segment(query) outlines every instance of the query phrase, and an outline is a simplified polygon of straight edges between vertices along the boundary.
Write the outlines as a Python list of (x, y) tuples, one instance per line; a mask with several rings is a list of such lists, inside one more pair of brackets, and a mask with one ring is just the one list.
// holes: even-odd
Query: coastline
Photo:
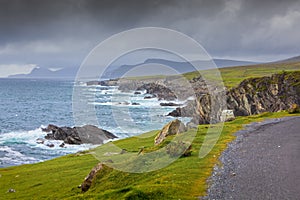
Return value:
[[(214, 166), (218, 163), (218, 158), (227, 147), (228, 143), (235, 139), (234, 133), (239, 130), (243, 129), (243, 124), (262, 121), (267, 118), (278, 118), (286, 116), (299, 116), (299, 114), (289, 114), (286, 112), (266, 113), (259, 115), (244, 117), (240, 117), (231, 122), (226, 122), (222, 133), (220, 139), (215, 147), (207, 157), (199, 160), (198, 151), (204, 138), (207, 125), (199, 125), (198, 133), (193, 143), (192, 156), (178, 159), (177, 161), (163, 169), (147, 173), (136, 174), (134, 173), (127, 173), (108, 168), (102, 172), (100, 177), (94, 180), (92, 187), (85, 195), (77, 187), (83, 180), (90, 171), (99, 161), (87, 151), (60, 157), (40, 163), (10, 167), (0, 169), (0, 179), (2, 186), (0, 190), (0, 198), (9, 199), (30, 199), (33, 195), (37, 198), (49, 198), (49, 195), (54, 198), (61, 199), (75, 199), (87, 197), (101, 199), (117, 199), (129, 196), (133, 198), (143, 195), (145, 198), (152, 197), (156, 199), (168, 199), (173, 198), (190, 199), (194, 199), (205, 194), (207, 187), (207, 180), (211, 174)], [(134, 137), (118, 140), (113, 143), (123, 148), (132, 153), (138, 153), (140, 146), (148, 147), (148, 151), (152, 149), (155, 132), (147, 134), (140, 138)], [(99, 150), (109, 151), (109, 143), (97, 148)], [(16, 193), (8, 193), (8, 189), (14, 189)], [(37, 193), (37, 190), (42, 192)]]

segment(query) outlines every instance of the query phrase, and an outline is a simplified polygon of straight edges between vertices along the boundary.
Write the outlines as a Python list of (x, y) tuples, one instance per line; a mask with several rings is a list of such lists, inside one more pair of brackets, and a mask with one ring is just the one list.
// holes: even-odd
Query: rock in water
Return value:
[(36, 138), (36, 143), (39, 144), (44, 144), (45, 140), (42, 138), (38, 138), (37, 140)]
[(55, 147), (55, 145), (51, 143), (45, 145), (49, 147), (51, 148)]
[(86, 125), (82, 127), (76, 127), (74, 128), (78, 134), (80, 139), (81, 139), (82, 143), (101, 144), (106, 140), (117, 138), (115, 135), (105, 130), (104, 130), (92, 125)]
[(88, 191), (88, 190), (90, 187), (96, 175), (99, 171), (103, 169), (104, 165), (102, 163), (98, 163), (90, 172), (87, 177), (86, 177), (84, 181), (81, 185), (81, 190), (84, 192)]
[(186, 127), (185, 126), (180, 120), (177, 119), (170, 122), (166, 125), (163, 128), (155, 138), (154, 140), (154, 144), (157, 145), (164, 141), (165, 138), (169, 135), (175, 135), (186, 131)]
[(167, 103), (160, 103), (160, 106), (182, 106), (182, 104), (172, 103), (174, 102), (169, 102)]
[(81, 144), (85, 143), (98, 144), (103, 144), (103, 141), (110, 139), (118, 138), (116, 136), (109, 132), (92, 125), (86, 125), (82, 127), (73, 127), (75, 128), (67, 127), (60, 127), (50, 124), (47, 128), (43, 129), (41, 129), (45, 132), (50, 132), (45, 137), (45, 139), (54, 140), (62, 140), (67, 144)]

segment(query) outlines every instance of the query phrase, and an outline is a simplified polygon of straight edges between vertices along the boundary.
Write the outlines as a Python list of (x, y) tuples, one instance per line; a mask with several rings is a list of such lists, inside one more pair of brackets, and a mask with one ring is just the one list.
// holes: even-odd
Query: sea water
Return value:
[[(73, 89), (75, 84), (82, 89), (84, 95), (89, 99), (88, 104), (93, 105), (96, 112), (99, 127), (111, 132), (120, 138), (135, 136), (148, 131), (160, 129), (168, 122), (175, 119), (166, 115), (176, 108), (172, 107), (164, 107), (160, 106), (161, 101), (155, 98), (149, 99), (144, 99), (145, 95), (145, 91), (141, 91), (141, 94), (134, 94), (134, 91), (125, 93), (118, 90), (118, 87), (88, 86), (84, 83), (74, 83), (73, 81), (55, 80), (12, 79), (0, 79), (0, 167), (4, 167), (16, 165), (40, 162), (60, 156), (95, 147), (89, 144), (75, 145), (67, 145), (63, 148), (59, 147), (62, 141), (47, 141), (43, 144), (37, 144), (36, 138), (43, 138), (47, 134), (40, 129), (50, 124), (54, 124), (60, 126), (74, 126), (73, 114), (72, 105)], [(52, 148), (48, 147), (47, 143), (55, 144)], [(189, 118), (181, 118), (185, 122), (189, 121)]]

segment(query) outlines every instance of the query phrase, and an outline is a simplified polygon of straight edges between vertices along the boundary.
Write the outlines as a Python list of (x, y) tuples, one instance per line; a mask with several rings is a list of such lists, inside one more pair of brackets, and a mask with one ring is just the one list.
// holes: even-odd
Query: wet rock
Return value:
[(39, 144), (44, 144), (45, 140), (42, 138), (38, 138), (37, 140), (36, 138), (36, 143)]
[(51, 148), (55, 147), (55, 145), (51, 143), (45, 145), (49, 147)]
[(131, 105), (140, 105), (140, 103), (133, 102)]
[(137, 95), (141, 94), (141, 92), (137, 91), (135, 91), (134, 94)]
[(80, 127), (59, 127), (51, 124), (45, 129), (42, 130), (49, 133), (45, 136), (45, 139), (52, 140), (62, 140), (67, 144), (81, 144), (85, 143), (98, 144), (102, 144), (104, 140), (112, 139), (116, 138), (116, 136), (109, 132), (92, 125), (87, 125)]
[(156, 96), (155, 95), (149, 96), (150, 95), (146, 96), (145, 95), (144, 99), (149, 99), (156, 98)]
[(167, 102), (169, 103), (160, 103), (160, 106), (182, 106), (182, 104), (178, 104), (171, 102)]

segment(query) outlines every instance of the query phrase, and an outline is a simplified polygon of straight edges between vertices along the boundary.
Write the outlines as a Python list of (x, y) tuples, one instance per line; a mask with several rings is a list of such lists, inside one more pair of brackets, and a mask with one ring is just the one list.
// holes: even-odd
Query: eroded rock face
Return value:
[(116, 136), (109, 132), (92, 125), (87, 125), (80, 127), (73, 127), (75, 128), (67, 127), (59, 127), (51, 124), (46, 128), (41, 130), (45, 131), (43, 132), (48, 132), (48, 133), (45, 137), (45, 139), (52, 140), (62, 140), (67, 144), (81, 144), (85, 143), (96, 144), (102, 144), (105, 140), (117, 138)]
[(271, 77), (267, 77), (247, 79), (241, 82), (239, 86), (230, 90), (227, 94), (227, 102), (228, 108), (233, 110), (235, 116), (244, 116), (262, 113), (263, 112), (275, 112), (279, 111), (286, 110), (294, 103), (299, 104), (300, 102), (300, 72), (294, 72), (290, 73), (285, 73), (272, 75)]
[[(192, 117), (191, 121), (195, 124), (202, 124), (215, 123), (220, 121), (224, 110), (224, 106), (218, 105), (218, 102), (222, 102), (222, 98), (226, 98), (226, 110), (233, 110), (233, 116), (245, 116), (263, 113), (264, 112), (274, 112), (286, 110), (293, 104), (297, 104), (300, 105), (300, 72), (288, 72), (290, 73), (275, 74), (270, 77), (252, 78), (242, 81), (238, 86), (227, 91), (226, 94), (217, 93), (213, 95), (207, 94), (203, 94), (202, 88), (200, 93), (196, 93), (198, 101), (189, 103), (184, 107), (180, 107), (168, 114), (169, 116), (180, 117)], [(212, 112), (212, 107), (214, 108), (214, 112)]]
[(177, 119), (170, 122), (162, 128), (162, 129), (159, 133), (155, 138), (154, 140), (154, 144), (157, 145), (164, 141), (165, 138), (170, 135), (175, 135), (186, 131), (186, 127), (185, 126), (180, 120)]

